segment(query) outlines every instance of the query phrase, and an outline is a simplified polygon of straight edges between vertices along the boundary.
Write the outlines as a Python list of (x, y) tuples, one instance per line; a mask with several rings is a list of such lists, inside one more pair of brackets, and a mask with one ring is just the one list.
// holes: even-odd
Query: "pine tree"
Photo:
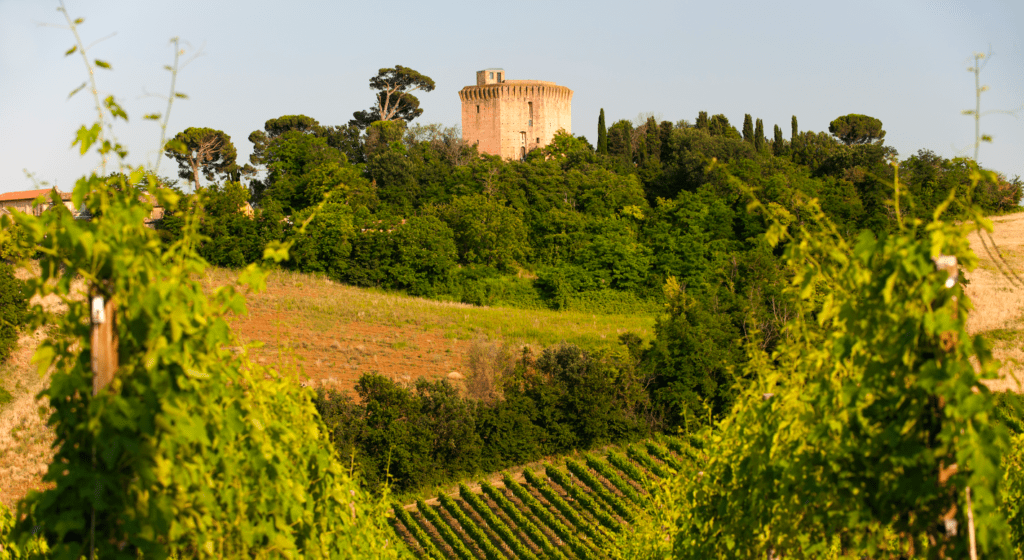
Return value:
[(597, 152), (601, 154), (607, 154), (608, 150), (607, 129), (606, 129), (604, 108), (603, 107), (600, 111), (598, 129)]
[(763, 150), (765, 143), (764, 131), (762, 119), (758, 118), (756, 122), (754, 134), (754, 142), (755, 150), (759, 153)]
[(745, 114), (743, 126), (742, 130), (742, 134), (744, 141), (753, 144), (754, 142), (754, 132), (753, 121), (750, 114)]
[(709, 131), (709, 124), (708, 113), (705, 111), (700, 111), (695, 124), (695, 128), (700, 130)]
[(774, 127), (774, 137), (772, 146), (774, 155), (779, 156), (783, 155), (784, 147), (784, 143), (782, 129), (776, 124)]

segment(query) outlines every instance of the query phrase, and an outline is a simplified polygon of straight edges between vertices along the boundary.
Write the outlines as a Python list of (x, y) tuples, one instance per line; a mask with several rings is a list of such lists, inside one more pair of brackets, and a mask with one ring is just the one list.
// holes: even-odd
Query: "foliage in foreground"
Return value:
[[(820, 212), (789, 236), (785, 227), (792, 217), (776, 209), (770, 241), (789, 240), (784, 256), (796, 272), (791, 289), (799, 298), (799, 312), (787, 326), (786, 337), (771, 358), (751, 349), (750, 382), (726, 420), (705, 434), (706, 463), (700, 476), (678, 481), (669, 489), (659, 518), (638, 541), (644, 556), (763, 558), (770, 550), (787, 558), (825, 558), (839, 550), (858, 555), (899, 554), (932, 557), (968, 557), (968, 511), (973, 518), (979, 550), (986, 558), (1012, 557), (1012, 539), (1024, 534), (1013, 496), (1020, 496), (1022, 482), (1011, 466), (1019, 460), (1020, 447), (1011, 456), (1007, 427), (994, 421), (994, 398), (980, 380), (997, 374), (983, 338), (970, 336), (964, 327), (971, 304), (960, 285), (946, 288), (947, 272), (936, 270), (933, 258), (953, 254), (967, 271), (978, 261), (967, 244), (965, 227), (939, 221), (941, 206), (929, 224), (913, 221), (892, 235), (862, 234), (851, 247)], [(957, 535), (945, 535), (942, 518), (956, 507)], [(982, 369), (976, 374), (969, 359), (976, 358)]]
[[(404, 548), (388, 533), (384, 505), (369, 498), (336, 460), (308, 392), (287, 375), (250, 362), (229, 329), (226, 316), (245, 312), (244, 296), (229, 285), (207, 295), (199, 281), (207, 264), (196, 252), (198, 213), (184, 224), (180, 240), (166, 247), (144, 223), (151, 210), (150, 195), (172, 209), (178, 195), (161, 187), (155, 174), (125, 167), (125, 175), (92, 174), (78, 180), (72, 194), (75, 207), (85, 206), (95, 218), (77, 221), (67, 212), (45, 212), (39, 217), (13, 212), (21, 247), (39, 255), (40, 274), (28, 282), (31, 294), (58, 297), (67, 309), (55, 314), (36, 304), (31, 309), (32, 326), (46, 328), (50, 336), (34, 354), (41, 374), (51, 370), (51, 383), (39, 396), (47, 399), (52, 411), (49, 421), (55, 435), (55, 457), (43, 479), (51, 487), (23, 498), (2, 554), (30, 557), (48, 547), (51, 558), (269, 558), (400, 557)], [(113, 322), (118, 367), (113, 381), (94, 395), (90, 300), (97, 295), (115, 306), (105, 321)], [(105, 166), (111, 159), (123, 165), (127, 150), (107, 137), (108, 119), (127, 118), (112, 96), (95, 102), (102, 121), (80, 130), (75, 141), (83, 155), (94, 147)], [(259, 290), (266, 276), (253, 264), (240, 275), (239, 283)], [(287, 257), (287, 248), (278, 246), (266, 252), (278, 260)], [(0, 530), (7, 534), (11, 519), (0, 511)], [(10, 238), (11, 218), (5, 217), (0, 237)]]

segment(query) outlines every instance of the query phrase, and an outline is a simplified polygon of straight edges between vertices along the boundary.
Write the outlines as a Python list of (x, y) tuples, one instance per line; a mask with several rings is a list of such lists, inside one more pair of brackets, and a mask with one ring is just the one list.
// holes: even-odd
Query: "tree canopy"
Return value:
[(214, 129), (190, 127), (176, 135), (165, 150), (166, 155), (177, 162), (179, 178), (192, 180), (197, 191), (200, 187), (199, 178), (201, 173), (208, 181), (213, 181), (219, 176), (223, 178), (235, 174), (239, 169), (237, 163), (237, 152), (229, 136), (222, 131)]
[(375, 104), (365, 111), (356, 111), (348, 124), (364, 129), (372, 123), (378, 121), (402, 120), (409, 122), (424, 113), (419, 106), (419, 100), (411, 93), (418, 90), (429, 92), (435, 90), (435, 84), (432, 79), (410, 68), (397, 65), (393, 68), (381, 68), (377, 75), (369, 80), (371, 89), (377, 91)]
[(882, 122), (878, 119), (869, 116), (857, 114), (850, 114), (836, 118), (830, 123), (829, 131), (846, 144), (851, 145), (881, 142), (886, 133), (882, 128)]

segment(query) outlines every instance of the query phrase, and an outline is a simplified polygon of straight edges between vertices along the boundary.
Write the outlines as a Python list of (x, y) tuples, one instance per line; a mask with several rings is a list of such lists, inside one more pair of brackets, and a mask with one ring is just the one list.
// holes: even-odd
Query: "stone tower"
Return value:
[(492, 68), (477, 72), (476, 86), (465, 86), (459, 93), (462, 104), (462, 121), (463, 139), (470, 143), (477, 143), (479, 152), (498, 155), (505, 159), (522, 159), (531, 150), (547, 145), (560, 128), (571, 134), (571, 102), (574, 91), (547, 81), (523, 80), (506, 80), (504, 69)]

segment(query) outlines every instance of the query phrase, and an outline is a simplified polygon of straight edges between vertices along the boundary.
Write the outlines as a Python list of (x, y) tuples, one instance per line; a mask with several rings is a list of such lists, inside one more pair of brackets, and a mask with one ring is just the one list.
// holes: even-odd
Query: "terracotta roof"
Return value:
[[(0, 202), (4, 201), (25, 200), (34, 200), (40, 196), (47, 195), (50, 191), (56, 189), (38, 189), (40, 190), (19, 191), (0, 194)], [(71, 193), (67, 193), (57, 190), (62, 200), (71, 200)]]

